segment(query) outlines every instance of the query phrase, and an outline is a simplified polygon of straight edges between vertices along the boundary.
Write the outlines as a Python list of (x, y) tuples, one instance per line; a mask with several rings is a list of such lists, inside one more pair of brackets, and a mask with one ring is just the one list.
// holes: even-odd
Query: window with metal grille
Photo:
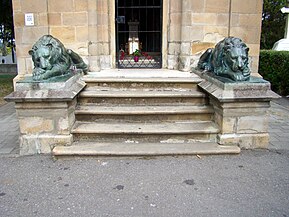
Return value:
[(116, 30), (117, 64), (119, 68), (161, 68), (162, 62), (162, 57), (161, 53), (162, 45), (162, 0), (116, 0)]

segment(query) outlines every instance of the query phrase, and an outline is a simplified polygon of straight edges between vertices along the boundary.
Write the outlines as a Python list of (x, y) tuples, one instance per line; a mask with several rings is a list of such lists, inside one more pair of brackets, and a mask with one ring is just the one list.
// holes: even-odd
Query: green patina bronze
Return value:
[(204, 70), (212, 72), (216, 75), (219, 76), (228, 78), (235, 82), (240, 81), (249, 81), (250, 77), (249, 59), (248, 55), (249, 49), (245, 43), (241, 39), (233, 37), (227, 37), (218, 43), (215, 48), (211, 48), (207, 49), (205, 53), (200, 57), (198, 64), (198, 68)]
[(35, 43), (29, 53), (32, 57), (34, 65), (33, 73), (32, 77), (34, 81), (42, 81), (61, 76), (70, 74), (73, 70), (70, 69), (81, 69), (86, 74), (88, 67), (79, 55), (70, 49), (66, 49), (62, 43), (57, 39), (50, 35), (44, 35)]

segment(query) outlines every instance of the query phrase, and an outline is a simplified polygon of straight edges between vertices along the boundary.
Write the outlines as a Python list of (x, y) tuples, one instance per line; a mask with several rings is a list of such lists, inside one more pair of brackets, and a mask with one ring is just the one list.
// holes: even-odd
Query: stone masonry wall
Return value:
[[(61, 40), (65, 46), (72, 49), (81, 55), (90, 66), (90, 71), (97, 71), (114, 67), (115, 51), (115, 31), (114, 33), (115, 14), (114, 1), (102, 0), (25, 0), (13, 0), (14, 17), (18, 64), (18, 78), (24, 75), (32, 72), (33, 65), (30, 57), (27, 52), (37, 40), (44, 34), (51, 34)], [(163, 60), (164, 66), (170, 69), (179, 69), (187, 72), (191, 67), (196, 65), (201, 53), (209, 47), (213, 47), (217, 42), (228, 36), (240, 37), (250, 48), (250, 55), (252, 58), (252, 72), (256, 75), (258, 67), (259, 46), (261, 26), (262, 0), (163, 0), (164, 8), (165, 20), (163, 20), (164, 30), (164, 36), (163, 45), (168, 48), (164, 50), (167, 54), (163, 55), (166, 59)], [(35, 26), (24, 26), (24, 17), (25, 13), (33, 13), (35, 20)]]
[(214, 45), (225, 37), (232, 36), (241, 38), (250, 48), (249, 54), (252, 58), (252, 73), (256, 75), (258, 69), (259, 47), (261, 27), (262, 0), (184, 0), (180, 1), (170, 1), (169, 15), (168, 60), (168, 68), (175, 69), (180, 69), (186, 71), (190, 70), (191, 67), (196, 65), (201, 54), (205, 50), (210, 47), (214, 47)]

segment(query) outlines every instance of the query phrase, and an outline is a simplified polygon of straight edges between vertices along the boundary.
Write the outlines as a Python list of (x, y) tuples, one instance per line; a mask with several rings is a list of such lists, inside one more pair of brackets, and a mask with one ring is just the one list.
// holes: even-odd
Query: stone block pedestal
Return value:
[(76, 95), (85, 87), (85, 83), (80, 80), (81, 74), (76, 74), (76, 75), (46, 82), (33, 82), (31, 77), (26, 77), (25, 79), (21, 80), (16, 83), (16, 90), (5, 98), (5, 100), (15, 102), (15, 106), (20, 128), (20, 155), (45, 154), (51, 153), (51, 150), (57, 145), (71, 145), (73, 141), (71, 130), (75, 120)]
[(243, 82), (232, 82), (228, 79), (214, 76), (211, 72), (201, 72), (197, 70), (192, 71), (200, 76), (205, 80), (198, 85), (205, 93), (209, 95), (210, 101), (214, 108), (214, 120), (218, 125), (220, 129), (217, 139), (220, 145), (234, 145), (238, 144), (240, 148), (250, 149), (259, 148), (267, 148), (269, 143), (268, 124), (268, 119), (267, 112), (270, 106), (270, 101), (274, 98), (280, 97), (272, 91), (271, 92), (270, 83), (260, 78), (251, 77), (249, 81)]

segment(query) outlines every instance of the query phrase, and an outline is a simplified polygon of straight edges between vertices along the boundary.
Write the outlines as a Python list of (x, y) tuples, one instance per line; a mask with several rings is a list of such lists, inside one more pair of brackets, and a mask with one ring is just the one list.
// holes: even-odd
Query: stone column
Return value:
[(182, 0), (182, 8), (181, 27), (181, 41), (180, 50), (179, 65), (179, 69), (183, 71), (189, 71), (190, 69), (190, 64), (191, 46), (192, 34), (194, 34), (194, 30), (193, 29), (191, 15), (192, 17), (192, 7), (193, 1), (189, 0)]
[(98, 52), (98, 46), (97, 44), (98, 38), (97, 17), (97, 1), (93, 0), (88, 0), (88, 42), (89, 62), (90, 64), (89, 65), (90, 71), (100, 71), (99, 61)]
[(170, 0), (169, 5), (169, 20), (170, 20), (168, 32), (168, 61), (167, 65), (168, 69), (178, 69), (178, 68), (179, 62), (178, 64), (180, 52), (181, 37), (182, 9), (182, 1), (178, 1)]
[(112, 61), (110, 49), (109, 25), (109, 1), (105, 0), (96, 0), (97, 10), (97, 50), (99, 58), (99, 63), (100, 69), (108, 69), (112, 68)]

